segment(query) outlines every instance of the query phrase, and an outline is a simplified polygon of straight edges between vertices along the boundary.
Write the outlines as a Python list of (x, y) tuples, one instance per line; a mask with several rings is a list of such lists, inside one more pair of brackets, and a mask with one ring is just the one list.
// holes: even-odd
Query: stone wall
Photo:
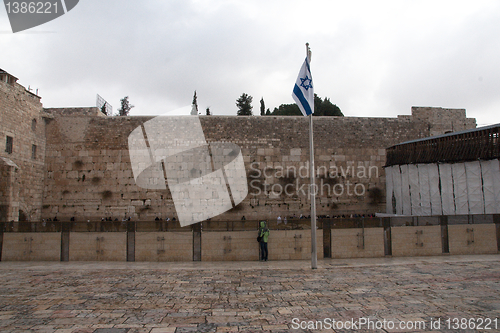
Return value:
[(429, 123), (429, 132), (430, 136), (438, 135), (453, 132), (476, 128), (476, 120), (471, 118), (466, 118), (466, 109), (454, 109), (435, 107), (412, 107), (412, 116), (425, 121)]
[(449, 242), (449, 246), (450, 254), (492, 254), (498, 252), (496, 230), (495, 224), (475, 224), (471, 225), (467, 224), (468, 225), (452, 225), (448, 226)]
[[(96, 107), (80, 108), (42, 108), (39, 97), (28, 91), (13, 79), (0, 80), (0, 145), (5, 144), (7, 135), (13, 139), (13, 153), (8, 153), (0, 146), (0, 157), (5, 158), (0, 171), (4, 175), (0, 185), (0, 221), (49, 218), (69, 219), (74, 216), (79, 220), (128, 217), (142, 221), (175, 216), (175, 209), (168, 189), (163, 191), (145, 190), (135, 185), (130, 163), (127, 141), (130, 132), (153, 117), (105, 117)], [(318, 190), (317, 213), (321, 215), (366, 214), (383, 211), (385, 198), (385, 148), (398, 143), (437, 134), (475, 127), (475, 120), (466, 118), (465, 109), (450, 109), (423, 107), (412, 107), (412, 115), (393, 118), (314, 117), (315, 157)], [(245, 116), (200, 116), (207, 142), (231, 142), (240, 146), (248, 175), (249, 194), (244, 201), (232, 210), (215, 218), (221, 220), (274, 218), (278, 215), (287, 216), (309, 214), (309, 176), (308, 119), (304, 117)], [(10, 170), (8, 165), (15, 165), (17, 169)]]
[[(202, 261), (250, 261), (259, 260), (259, 244), (256, 240), (257, 234), (257, 230), (253, 231), (212, 232), (206, 232), (202, 233), (201, 247)], [(311, 258), (311, 230), (271, 230), (268, 244), (269, 256), (269, 260), (299, 260)], [(317, 232), (317, 248), (318, 258), (323, 258), (323, 236), (321, 232)]]
[[(65, 109), (59, 116), (56, 109), (50, 109), (51, 116), (46, 129), (47, 143), (43, 217), (98, 219), (105, 217), (119, 218), (130, 217), (136, 220), (151, 220), (158, 216), (162, 218), (175, 216), (175, 210), (169, 191), (145, 190), (136, 186), (130, 164), (127, 139), (131, 131), (153, 117), (103, 117), (70, 115)], [(201, 116), (200, 120), (208, 142), (229, 141), (241, 146), (249, 181), (249, 194), (243, 202), (232, 210), (215, 218), (223, 220), (240, 219), (243, 215), (248, 219), (274, 218), (278, 215), (286, 216), (308, 214), (309, 210), (308, 190), (309, 178), (308, 120), (304, 117), (269, 117)], [(318, 191), (317, 212), (321, 215), (328, 215), (383, 212), (385, 182), (383, 167), (385, 163), (385, 147), (409, 140), (429, 136), (429, 123), (414, 115), (400, 118), (314, 117), (315, 155)], [(461, 113), (462, 122), (468, 121)]]
[[(4, 181), (0, 182), (0, 207), (0, 222), (23, 219), (40, 220), (41, 214), (43, 187), (43, 181), (45, 177), (45, 125), (40, 97), (28, 91), (13, 80), (8, 82), (0, 80), (0, 157), (4, 158), (4, 166), (12, 162), (17, 168), (11, 184), (6, 184)], [(12, 153), (6, 151), (7, 136), (13, 139)], [(5, 193), (10, 191), (11, 195), (7, 197)]]
[(0, 222), (12, 221), (19, 215), (19, 184), (17, 180), (19, 167), (11, 160), (4, 157), (0, 157)]
[(126, 261), (126, 238), (127, 234), (124, 232), (106, 232), (102, 233), (98, 232), (75, 232), (70, 233), (69, 242), (69, 261)]
[(418, 256), (441, 255), (442, 253), (441, 226), (417, 226), (413, 227), (409, 226), (403, 226), (401, 227), (395, 227), (391, 229), (392, 247), (392, 252), (393, 256)]
[(135, 235), (135, 261), (193, 261), (193, 236), (192, 232), (137, 232)]
[(257, 234), (257, 230), (253, 231), (216, 232), (208, 232), (202, 233), (201, 246), (201, 261), (255, 261), (259, 260), (259, 244), (256, 240)]
[(354, 228), (352, 229), (332, 229), (331, 234), (331, 253), (332, 258), (349, 258), (384, 257), (384, 228)]
[(44, 112), (48, 115), (63, 116), (65, 117), (70, 116), (87, 116), (106, 117), (106, 115), (101, 112), (97, 107), (74, 107), (70, 108), (44, 108)]
[[(269, 260), (300, 260), (311, 259), (311, 230), (272, 230), (269, 237), (268, 247), (269, 253)], [(322, 259), (324, 254), (323, 247), (323, 233), (318, 231), (316, 235), (317, 243), (317, 258)], [(256, 241), (254, 242), (258, 245)]]
[(61, 243), (61, 233), (55, 232), (51, 232), (49, 233), (5, 233), (3, 236), (3, 242), (2, 261), (60, 261)]
[[(259, 245), (256, 240), (257, 230), (247, 231), (202, 231), (201, 235), (190, 230), (186, 232), (175, 230), (163, 232), (136, 232), (134, 226), (127, 231), (85, 232), (71, 230), (71, 223), (67, 222), (62, 232), (22, 232), (12, 231), (0, 233), (0, 261), (33, 261), (37, 260), (64, 261), (183, 261), (256, 261), (259, 257)], [(500, 237), (497, 233), (498, 224), (492, 223), (421, 226), (395, 226), (389, 218), (390, 227), (330, 229), (326, 230), (317, 229), (317, 249), (318, 259), (323, 259), (325, 247), (331, 247), (331, 258), (359, 258), (382, 257), (386, 254), (391, 254), (395, 257), (408, 256), (479, 254), (497, 254)], [(272, 229), (269, 238), (269, 260), (306, 260), (311, 258), (311, 230), (278, 230)], [(0, 224), (0, 231), (12, 229), (5, 227)], [(322, 238), (330, 232), (331, 237)], [(136, 227), (142, 223), (137, 221)]]

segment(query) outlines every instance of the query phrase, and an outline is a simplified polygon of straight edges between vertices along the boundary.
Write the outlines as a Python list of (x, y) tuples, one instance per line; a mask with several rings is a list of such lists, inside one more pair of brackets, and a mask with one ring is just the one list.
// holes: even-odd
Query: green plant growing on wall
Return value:
[(136, 106), (130, 104), (128, 95), (122, 99), (120, 100), (121, 106), (118, 110), (118, 116), (128, 116), (130, 112), (131, 109)]

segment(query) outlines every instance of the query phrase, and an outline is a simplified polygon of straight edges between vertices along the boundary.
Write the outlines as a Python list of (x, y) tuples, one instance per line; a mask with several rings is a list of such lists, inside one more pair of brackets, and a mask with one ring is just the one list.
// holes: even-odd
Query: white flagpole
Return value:
[[(316, 230), (316, 205), (315, 201), (316, 193), (315, 175), (314, 154), (313, 131), (313, 116), (311, 113), (309, 116), (309, 130), (310, 152), (310, 189), (311, 211), (311, 269), (317, 269), (317, 253)], [(309, 43), (306, 43), (306, 55), (310, 64), (311, 58), (311, 52), (309, 48)]]

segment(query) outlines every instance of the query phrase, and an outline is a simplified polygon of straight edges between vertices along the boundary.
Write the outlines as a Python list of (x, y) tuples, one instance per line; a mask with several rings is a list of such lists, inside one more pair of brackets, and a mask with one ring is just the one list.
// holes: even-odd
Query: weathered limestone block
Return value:
[(2, 261), (60, 261), (61, 239), (61, 233), (55, 232), (49, 232), (45, 233), (5, 233), (3, 237)]
[(491, 254), (498, 253), (498, 249), (496, 235), (496, 224), (466, 224), (464, 225), (449, 225), (448, 228), (450, 254), (460, 255), (463, 254)]
[(417, 256), (438, 255), (442, 254), (441, 226), (404, 226), (400, 227), (395, 227), (391, 228), (392, 246), (392, 252), (393, 256)]

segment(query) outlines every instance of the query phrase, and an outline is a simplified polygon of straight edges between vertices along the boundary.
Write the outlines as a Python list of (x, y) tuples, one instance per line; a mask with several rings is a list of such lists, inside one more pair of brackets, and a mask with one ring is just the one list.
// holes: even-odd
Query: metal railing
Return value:
[[(178, 221), (156, 221), (47, 221), (25, 222), (0, 222), (0, 232), (59, 232), (63, 231), (78, 232), (124, 232), (128, 231), (147, 232), (191, 232), (196, 226), (204, 232), (239, 231), (258, 230), (260, 220), (204, 221), (194, 225), (181, 227)], [(381, 228), (380, 227), (420, 226), (443, 225), (443, 216), (407, 216), (386, 218), (372, 217), (361, 217), (317, 218), (317, 229)], [(458, 215), (454, 216), (446, 216), (446, 225), (471, 224), (482, 224), (499, 223), (500, 219), (494, 215)], [(277, 220), (266, 220), (270, 230), (310, 230), (310, 219), (304, 218), (302, 219), (288, 219), (286, 223), (282, 220), (279, 224)]]

